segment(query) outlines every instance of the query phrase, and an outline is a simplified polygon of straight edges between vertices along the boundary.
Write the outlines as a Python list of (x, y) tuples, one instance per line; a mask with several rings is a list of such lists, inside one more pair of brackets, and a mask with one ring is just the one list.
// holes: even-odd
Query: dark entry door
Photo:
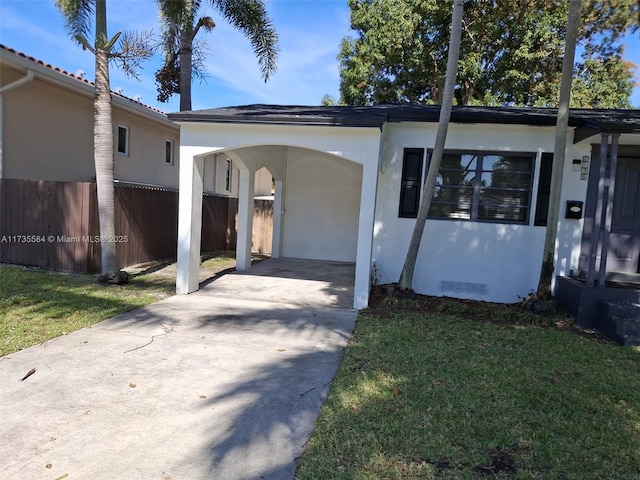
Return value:
[(632, 273), (639, 273), (640, 264), (640, 158), (622, 157), (618, 159), (613, 208), (611, 231), (609, 239), (609, 251), (607, 259), (607, 270)]

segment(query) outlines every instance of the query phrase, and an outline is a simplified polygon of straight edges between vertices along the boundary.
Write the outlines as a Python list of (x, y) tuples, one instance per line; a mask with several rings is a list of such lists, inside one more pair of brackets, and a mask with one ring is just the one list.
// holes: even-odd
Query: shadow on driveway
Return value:
[[(258, 270), (225, 275), (194, 294), (170, 298), (0, 359), (0, 436), (0, 456), (3, 460), (3, 477), (27, 479), (55, 479), (67, 474), (68, 478), (189, 480), (210, 479), (293, 479), (297, 459), (303, 451), (355, 323), (357, 311), (337, 306), (352, 301), (348, 283), (330, 282), (330, 278), (300, 279), (292, 272), (292, 262), (269, 267), (286, 269), (288, 277), (272, 277)], [(354, 267), (339, 263), (335, 269), (348, 273)], [(19, 380), (33, 367), (37, 371), (23, 382)], [(283, 294), (275, 301), (278, 287)], [(316, 275), (323, 269), (317, 264)]]

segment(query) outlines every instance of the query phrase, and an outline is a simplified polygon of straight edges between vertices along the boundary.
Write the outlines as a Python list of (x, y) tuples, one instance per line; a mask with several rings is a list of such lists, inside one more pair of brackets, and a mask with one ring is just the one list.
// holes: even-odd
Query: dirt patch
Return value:
[(521, 448), (516, 446), (505, 449), (492, 449), (488, 451), (489, 457), (487, 463), (474, 467), (473, 471), (477, 474), (484, 476), (488, 476), (492, 478), (496, 478), (500, 475), (507, 478), (515, 478), (518, 469), (515, 456)]
[(400, 312), (415, 312), (468, 315), (489, 320), (495, 319), (495, 317), (506, 317), (510, 318), (516, 315), (529, 313), (518, 304), (502, 304), (473, 300), (460, 299), (443, 296), (433, 296), (416, 294), (410, 295), (396, 295), (391, 286), (381, 285), (372, 288), (369, 305), (369, 309), (378, 314), (394, 314)]
[(399, 313), (427, 313), (464, 316), (470, 318), (497, 323), (502, 323), (539, 326), (573, 330), (591, 338), (600, 337), (596, 332), (579, 329), (569, 311), (560, 304), (555, 305), (552, 314), (548, 310), (542, 311), (530, 308), (530, 303), (525, 299), (518, 303), (509, 304), (485, 302), (477, 300), (468, 300), (449, 297), (439, 297), (418, 294), (408, 295), (396, 295), (392, 285), (377, 285), (372, 288), (369, 300), (369, 306), (365, 311), (369, 311), (377, 315), (386, 317), (395, 315)]
[(576, 326), (574, 320), (569, 311), (560, 304), (555, 304), (551, 314), (548, 310), (532, 309), (529, 297), (518, 303), (510, 304), (503, 304), (472, 300), (414, 294), (410, 295), (396, 295), (393, 285), (380, 285), (372, 287), (370, 297), (369, 306), (367, 310), (379, 316), (388, 317), (404, 312), (434, 314), (455, 315), (477, 320), (503, 324), (520, 325), (533, 325), (570, 331), (585, 337), (606, 343), (615, 343), (596, 331), (583, 329)]
[[(174, 258), (169, 260), (161, 260), (144, 263), (127, 267), (124, 269), (130, 276), (134, 277), (152, 274), (155, 279), (171, 280), (175, 281), (177, 274), (177, 264)], [(225, 264), (208, 267), (200, 264), (199, 273), (199, 281), (203, 282), (213, 277), (217, 274), (226, 269), (232, 268), (236, 265), (234, 259), (230, 259)]]
[[(152, 277), (154, 282), (175, 282), (177, 274), (177, 264), (175, 259), (162, 259), (130, 266), (123, 269), (132, 277), (148, 275)], [(203, 254), (199, 270), (199, 282), (203, 283), (223, 274), (232, 271), (235, 267), (235, 252), (231, 251), (222, 251)], [(270, 257), (264, 255), (252, 254), (252, 263), (263, 260)]]

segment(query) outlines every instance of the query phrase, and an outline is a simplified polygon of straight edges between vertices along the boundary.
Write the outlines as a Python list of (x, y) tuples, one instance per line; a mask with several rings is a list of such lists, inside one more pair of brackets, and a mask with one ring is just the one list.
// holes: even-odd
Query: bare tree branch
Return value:
[(140, 80), (139, 70), (142, 62), (152, 57), (155, 50), (153, 40), (153, 31), (144, 31), (138, 33), (127, 31), (122, 34), (118, 46), (118, 50), (109, 54), (109, 58), (115, 62), (128, 78), (133, 78)]

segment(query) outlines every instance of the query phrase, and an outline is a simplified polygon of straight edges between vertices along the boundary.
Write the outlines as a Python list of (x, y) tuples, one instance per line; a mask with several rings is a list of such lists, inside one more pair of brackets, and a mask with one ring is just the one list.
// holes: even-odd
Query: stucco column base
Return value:
[(180, 173), (178, 232), (177, 270), (176, 294), (187, 294), (199, 290), (199, 271), (201, 238), (202, 216), (203, 174), (203, 157), (197, 157), (181, 158)]

